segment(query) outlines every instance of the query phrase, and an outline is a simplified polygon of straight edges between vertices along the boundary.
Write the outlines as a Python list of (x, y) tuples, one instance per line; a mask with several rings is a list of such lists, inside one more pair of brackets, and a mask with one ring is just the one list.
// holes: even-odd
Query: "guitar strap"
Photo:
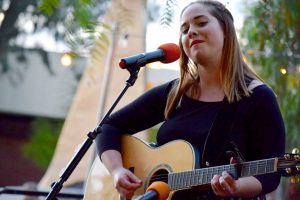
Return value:
[(224, 151), (229, 141), (230, 135), (232, 131), (233, 121), (234, 123), (234, 117), (236, 113), (237, 107), (237, 103), (232, 103), (230, 104), (227, 99), (228, 98), (225, 98), (222, 103), (221, 109), (220, 110), (216, 117), (215, 121), (213, 123), (212, 128), (206, 139), (207, 140), (203, 149), (202, 160), (201, 158), (202, 163), (202, 167), (206, 167), (218, 165), (223, 164), (221, 158), (224, 158)]
[[(235, 118), (239, 116), (238, 110), (243, 108), (239, 108), (239, 102), (229, 103), (226, 97), (225, 97), (222, 103), (221, 109), (217, 115), (215, 121), (214, 121), (210, 132), (207, 137), (205, 145), (203, 149), (201, 164), (202, 167), (206, 167), (218, 165), (223, 164), (228, 164), (229, 158), (226, 154), (226, 151), (234, 149), (232, 145), (232, 139), (233, 129)], [(248, 90), (251, 91), (256, 87), (263, 84), (261, 81), (255, 80), (249, 80), (248, 78), (247, 83)]]

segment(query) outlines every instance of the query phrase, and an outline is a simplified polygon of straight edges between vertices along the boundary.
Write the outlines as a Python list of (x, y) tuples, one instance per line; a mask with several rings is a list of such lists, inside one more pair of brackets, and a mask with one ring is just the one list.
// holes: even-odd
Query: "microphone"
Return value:
[(177, 44), (171, 43), (167, 43), (159, 46), (157, 50), (155, 51), (140, 54), (124, 58), (119, 61), (119, 66), (123, 69), (127, 69), (133, 67), (140, 67), (144, 66), (149, 63), (159, 61), (163, 63), (170, 63), (175, 61), (179, 58), (181, 53), (180, 49)]
[(168, 198), (170, 191), (170, 189), (167, 183), (161, 181), (158, 181), (154, 182), (147, 188), (146, 193), (140, 196), (137, 200), (166, 200)]

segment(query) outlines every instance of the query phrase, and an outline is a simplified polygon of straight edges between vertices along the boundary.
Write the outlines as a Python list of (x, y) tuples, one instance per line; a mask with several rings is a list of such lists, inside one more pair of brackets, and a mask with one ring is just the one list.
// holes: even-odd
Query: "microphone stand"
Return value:
[(97, 136), (99, 134), (102, 132), (102, 126), (111, 113), (123, 96), (128, 89), (129, 87), (133, 86), (136, 80), (137, 80), (139, 69), (140, 71), (140, 65), (141, 67), (144, 63), (142, 58), (135, 66), (131, 66), (126, 69), (130, 72), (130, 76), (126, 82), (125, 86), (111, 107), (99, 124), (99, 126), (95, 129), (87, 134), (88, 137), (77, 152), (76, 153), (65, 169), (60, 177), (60, 180), (56, 182), (53, 182), (51, 186), (51, 190), (48, 194), (46, 198), (46, 200), (52, 200), (57, 199), (56, 197), (58, 193), (59, 193), (63, 186), (63, 183), (67, 181), (67, 180), (74, 170), (89, 148), (92, 144), (94, 140)]

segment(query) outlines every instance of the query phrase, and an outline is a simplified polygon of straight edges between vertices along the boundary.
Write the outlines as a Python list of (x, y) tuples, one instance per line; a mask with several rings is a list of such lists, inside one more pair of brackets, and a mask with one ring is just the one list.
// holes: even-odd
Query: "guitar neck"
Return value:
[(172, 190), (176, 190), (187, 189), (191, 187), (209, 184), (211, 180), (215, 174), (220, 174), (224, 171), (226, 171), (232, 175), (236, 179), (240, 177), (245, 177), (263, 174), (272, 173), (277, 171), (277, 158), (270, 158), (272, 159), (267, 159), (255, 161), (246, 162), (239, 164), (234, 164), (212, 167), (208, 168), (196, 169), (192, 171), (181, 172), (175, 173), (170, 173), (168, 176), (168, 184)]

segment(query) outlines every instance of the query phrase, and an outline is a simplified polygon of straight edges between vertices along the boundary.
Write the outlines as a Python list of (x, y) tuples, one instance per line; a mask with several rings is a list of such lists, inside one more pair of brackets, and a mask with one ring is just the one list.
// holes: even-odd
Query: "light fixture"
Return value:
[(61, 64), (66, 67), (69, 67), (72, 63), (72, 56), (68, 53), (64, 53), (61, 58)]
[(280, 71), (283, 75), (287, 74), (287, 70), (283, 67), (282, 68), (281, 66)]

